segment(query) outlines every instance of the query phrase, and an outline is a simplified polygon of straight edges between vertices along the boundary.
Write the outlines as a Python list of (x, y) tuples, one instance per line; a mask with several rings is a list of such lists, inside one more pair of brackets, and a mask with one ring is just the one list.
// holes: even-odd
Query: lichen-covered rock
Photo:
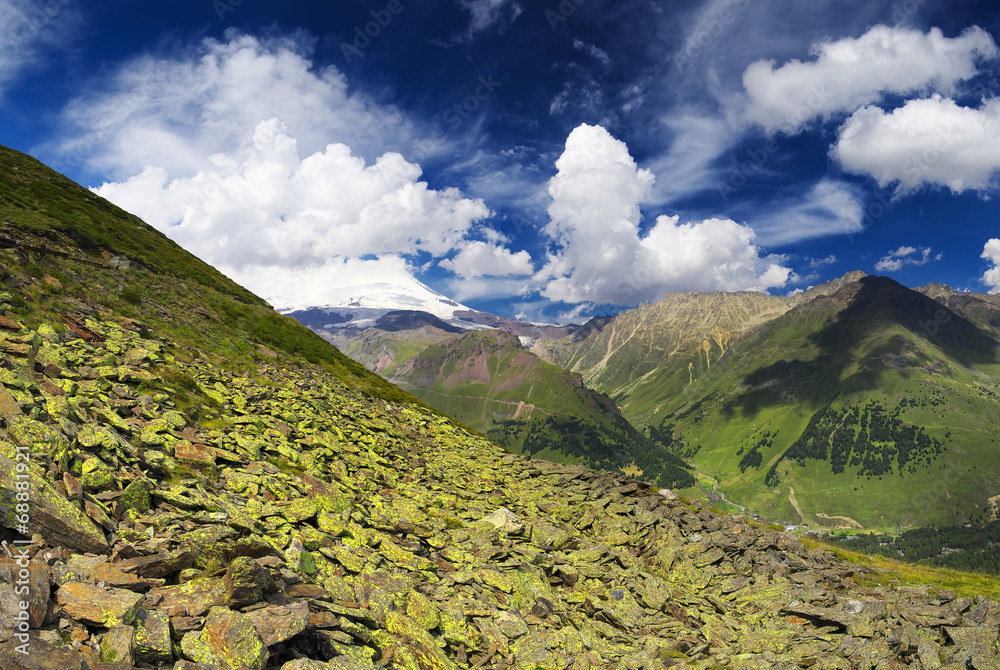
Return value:
[(109, 629), (102, 638), (100, 656), (105, 663), (115, 663), (127, 667), (133, 667), (135, 662), (134, 654), (136, 646), (136, 630), (130, 626), (116, 626)]
[(151, 503), (150, 491), (153, 489), (149, 482), (140, 479), (132, 482), (125, 489), (117, 500), (124, 510), (131, 510), (141, 514), (149, 511)]
[(20, 525), (16, 494), (18, 490), (18, 482), (26, 481), (31, 492), (31, 502), (28, 526), (31, 531), (40, 533), (48, 542), (80, 551), (105, 552), (109, 549), (103, 532), (88, 518), (80, 508), (69, 501), (33, 467), (28, 469), (29, 480), (20, 480), (15, 477), (19, 472), (15, 459), (16, 449), (9, 443), (0, 439), (0, 524), (8, 528), (16, 528)]
[(246, 615), (257, 631), (264, 643), (268, 647), (287, 641), (305, 630), (309, 622), (309, 608), (305, 601), (295, 601), (286, 605), (282, 604), (270, 605), (266, 607), (247, 612)]
[(239, 608), (259, 602), (263, 597), (265, 592), (272, 587), (268, 570), (251, 558), (240, 556), (231, 562), (224, 577), (224, 582), (227, 593), (227, 603), (230, 607)]
[(223, 666), (235, 670), (263, 670), (269, 658), (269, 653), (267, 648), (250, 619), (245, 615), (220, 607), (215, 607), (210, 611), (200, 636), (200, 641), (210, 650)]
[(56, 593), (56, 602), (69, 616), (80, 621), (109, 628), (120, 625), (128, 625), (134, 622), (145, 598), (140, 594), (127, 590), (111, 588), (103, 588), (94, 584), (69, 582), (60, 587)]
[(27, 566), (20, 565), (12, 559), (0, 558), (0, 636), (11, 633), (16, 622), (20, 618), (22, 610), (21, 603), (27, 604), (28, 623), (31, 628), (38, 628), (43, 625), (47, 612), (50, 594), (50, 570), (47, 565), (35, 561), (29, 562)]
[(0, 668), (12, 670), (83, 670), (83, 658), (80, 653), (72, 649), (54, 646), (36, 636), (31, 636), (25, 644), (15, 638), (0, 644)]
[(170, 629), (170, 620), (166, 613), (157, 611), (141, 610), (135, 624), (135, 649), (134, 656), (136, 661), (155, 665), (169, 663), (173, 657)]

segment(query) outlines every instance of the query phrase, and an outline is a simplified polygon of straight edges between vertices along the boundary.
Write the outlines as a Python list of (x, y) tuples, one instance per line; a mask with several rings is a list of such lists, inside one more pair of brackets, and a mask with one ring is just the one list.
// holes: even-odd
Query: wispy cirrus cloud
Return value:
[(0, 0), (0, 24), (3, 28), (0, 37), (0, 100), (6, 91), (26, 70), (43, 62), (54, 51), (65, 47), (72, 42), (72, 36), (79, 23), (75, 0), (54, 0), (42, 3), (25, 0)]

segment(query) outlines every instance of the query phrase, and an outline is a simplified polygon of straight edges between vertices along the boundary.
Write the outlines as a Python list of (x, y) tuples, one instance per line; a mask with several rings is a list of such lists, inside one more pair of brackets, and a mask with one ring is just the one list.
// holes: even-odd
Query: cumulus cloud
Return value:
[(989, 293), (994, 294), (1000, 293), (1000, 239), (992, 238), (985, 244), (981, 258), (986, 259), (993, 266), (986, 270), (982, 278), (983, 283), (990, 288)]
[[(225, 40), (207, 39), (172, 58), (148, 55), (128, 61), (111, 74), (90, 84), (95, 92), (69, 103), (64, 113), (65, 137), (42, 151), (56, 155), (56, 164), (85, 164), (96, 170), (120, 178), (134, 175), (150, 164), (160, 166), (172, 175), (188, 176), (211, 166), (208, 157), (220, 153), (231, 154), (242, 148), (260, 121), (278, 117), (306, 154), (321, 151), (332, 142), (347, 144), (357, 154), (371, 161), (390, 150), (413, 158), (421, 132), (396, 108), (378, 104), (363, 94), (351, 90), (343, 74), (334, 67), (316, 68), (308, 57), (313, 41), (300, 36), (261, 38), (228, 31)], [(433, 143), (419, 147), (430, 156), (436, 149)]]
[(527, 251), (519, 251), (515, 253), (505, 247), (492, 243), (476, 240), (463, 243), (460, 251), (454, 258), (440, 261), (441, 266), (464, 278), (486, 277), (502, 277), (514, 275), (528, 275), (534, 272), (530, 255)]
[(949, 188), (953, 193), (961, 193), (967, 190), (984, 191), (997, 188), (1000, 168), (1000, 98), (986, 99), (978, 109), (960, 106), (954, 100), (935, 95), (927, 99), (910, 101), (889, 113), (873, 106), (867, 106), (854, 113), (840, 128), (837, 141), (831, 148), (831, 154), (846, 171), (873, 176), (882, 187), (895, 183), (898, 194), (912, 192), (924, 186), (940, 186)]
[(882, 272), (896, 272), (909, 265), (920, 266), (942, 258), (942, 253), (932, 255), (932, 249), (928, 247), (917, 248), (912, 246), (901, 246), (897, 249), (890, 252), (875, 264), (875, 270)]
[(816, 183), (802, 196), (789, 196), (779, 200), (770, 209), (762, 211), (755, 219), (753, 225), (759, 243), (767, 245), (781, 245), (838, 234), (850, 235), (861, 232), (864, 228), (860, 189), (846, 182), (825, 178)]
[(628, 304), (657, 299), (670, 290), (764, 290), (785, 285), (791, 273), (782, 256), (761, 256), (752, 228), (730, 220), (714, 219), (680, 224), (679, 217), (661, 216), (644, 236), (640, 230), (640, 204), (647, 198), (655, 179), (650, 171), (638, 168), (626, 145), (599, 126), (580, 125), (569, 135), (564, 152), (556, 162), (557, 174), (548, 182), (552, 202), (548, 210), (550, 219), (543, 231), (551, 238), (552, 248), (545, 265), (534, 278), (543, 285), (542, 296), (569, 303)]
[(259, 289), (264, 297), (280, 302), (274, 284), (258, 282), (262, 267), (301, 273), (303, 268), (336, 268), (340, 276), (352, 267), (345, 260), (372, 256), (407, 256), (423, 252), (439, 257), (466, 246), (475, 223), (492, 214), (482, 201), (465, 198), (457, 189), (433, 190), (420, 180), (421, 168), (390, 152), (368, 165), (344, 144), (333, 144), (301, 160), (296, 143), (278, 119), (258, 123), (251, 146), (236, 155), (217, 154), (210, 157), (211, 166), (190, 177), (171, 177), (163, 167), (149, 167), (126, 181), (105, 184), (94, 191), (145, 219), (189, 250), (246, 285)]
[(991, 36), (980, 27), (971, 27), (957, 37), (947, 39), (937, 27), (926, 33), (908, 28), (877, 25), (859, 37), (814, 44), (810, 50), (815, 59), (808, 62), (793, 60), (777, 68), (774, 60), (758, 60), (744, 70), (743, 83), (747, 95), (746, 119), (770, 132), (796, 133), (814, 119), (855, 110), (859, 107), (880, 101), (884, 93), (904, 95), (931, 89), (943, 93), (950, 93), (958, 83), (977, 75), (977, 62), (1000, 57), (1000, 51)]

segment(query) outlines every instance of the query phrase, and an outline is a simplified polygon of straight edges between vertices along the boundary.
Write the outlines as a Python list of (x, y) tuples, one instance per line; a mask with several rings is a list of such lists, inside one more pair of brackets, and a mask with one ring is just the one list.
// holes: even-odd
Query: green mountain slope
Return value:
[(457, 418), (514, 451), (561, 462), (583, 463), (600, 469), (628, 471), (663, 486), (689, 486), (695, 484), (684, 462), (665, 447), (639, 432), (621, 416), (620, 411), (608, 397), (585, 388), (579, 375), (545, 362), (522, 348), (517, 337), (500, 329), (471, 332), (426, 349), (395, 369), (391, 380), (428, 403)]
[(429, 347), (459, 337), (456, 333), (446, 331), (432, 326), (422, 325), (418, 328), (399, 330), (390, 332), (376, 328), (367, 329), (351, 339), (340, 339), (331, 336), (330, 341), (337, 346), (348, 356), (379, 375), (391, 377), (397, 368)]
[[(638, 385), (618, 399), (625, 415), (649, 426), (655, 436), (671, 435), (680, 453), (720, 482), (718, 488), (727, 498), (756, 511), (813, 527), (866, 527), (883, 529), (987, 519), (988, 499), (1000, 493), (996, 464), (1000, 459), (996, 425), (1000, 418), (997, 341), (989, 327), (993, 302), (989, 297), (964, 298), (955, 312), (940, 302), (881, 277), (866, 277), (801, 304), (744, 332), (716, 359), (681, 350), (650, 375), (659, 383)], [(628, 347), (616, 352), (619, 362), (629, 359)]]
[(663, 401), (682, 391), (691, 381), (707, 372), (737, 339), (754, 328), (815, 297), (835, 291), (846, 283), (861, 277), (864, 273), (854, 273), (815, 288), (792, 297), (772, 296), (756, 292), (672, 293), (657, 302), (624, 312), (610, 319), (603, 319), (571, 336), (557, 339), (541, 339), (532, 346), (532, 352), (557, 365), (581, 373), (587, 386), (608, 394), (618, 402), (626, 416), (643, 424), (647, 423), (660, 411)]

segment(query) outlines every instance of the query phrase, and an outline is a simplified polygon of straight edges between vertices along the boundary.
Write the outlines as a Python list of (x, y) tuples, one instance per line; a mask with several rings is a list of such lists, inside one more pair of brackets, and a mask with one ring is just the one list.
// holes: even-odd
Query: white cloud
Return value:
[(942, 256), (941, 252), (932, 256), (932, 249), (928, 247), (917, 248), (912, 246), (901, 246), (897, 249), (890, 252), (875, 264), (875, 270), (882, 272), (896, 272), (909, 265), (921, 266), (933, 261), (941, 260)]
[(935, 95), (928, 99), (910, 101), (889, 113), (872, 106), (864, 107), (853, 114), (839, 130), (837, 142), (831, 148), (831, 154), (848, 172), (871, 175), (882, 187), (897, 183), (897, 194), (905, 194), (926, 186), (944, 186), (956, 194), (967, 190), (984, 191), (997, 188), (1000, 168), (1000, 98), (986, 99), (978, 110), (960, 106), (953, 100)]
[(514, 0), (457, 0), (459, 7), (470, 13), (470, 23), (466, 31), (458, 39), (471, 40), (476, 34), (484, 31), (498, 24), (502, 29), (511, 24), (525, 11), (522, 6)]
[(210, 157), (211, 166), (190, 177), (171, 177), (163, 167), (148, 167), (127, 181), (105, 184), (94, 191), (148, 221), (195, 254), (247, 286), (258, 287), (264, 297), (280, 305), (282, 300), (275, 283), (258, 283), (263, 267), (310, 277), (310, 270), (322, 269), (317, 278), (334, 266), (339, 277), (352, 267), (346, 260), (372, 256), (406, 256), (423, 252), (439, 257), (464, 247), (477, 222), (492, 214), (482, 201), (465, 198), (457, 189), (434, 190), (419, 180), (421, 167), (389, 152), (369, 166), (344, 144), (330, 144), (325, 150), (300, 159), (295, 141), (276, 118), (258, 124), (251, 146), (235, 155), (216, 154)]
[(1000, 239), (992, 238), (985, 244), (981, 257), (991, 263), (993, 267), (986, 270), (982, 278), (983, 283), (990, 287), (989, 293), (994, 294), (1000, 293)]
[(590, 55), (601, 62), (604, 66), (608, 66), (610, 63), (610, 58), (606, 51), (592, 44), (584, 42), (579, 39), (574, 39), (573, 45), (574, 49), (582, 51)]
[(814, 184), (804, 196), (791, 196), (778, 201), (769, 211), (765, 210), (753, 223), (758, 242), (770, 246), (789, 244), (804, 240), (839, 234), (848, 235), (861, 232), (864, 228), (861, 196), (858, 188), (845, 182), (824, 178)]
[(686, 109), (660, 119), (672, 135), (670, 146), (666, 153), (652, 163), (651, 168), (659, 177), (655, 186), (653, 200), (659, 203), (667, 203), (699, 191), (715, 188), (723, 193), (731, 186), (722, 183), (719, 175), (730, 167), (720, 168), (715, 165), (720, 155), (733, 148), (741, 136), (725, 119), (694, 110)]
[(48, 2), (34, 2), (30, 0), (0, 0), (0, 24), (3, 34), (0, 44), (0, 99), (6, 90), (26, 69), (38, 64), (52, 51), (66, 46), (79, 20), (75, 10), (75, 4), (68, 0), (55, 0)]
[(439, 265), (464, 278), (487, 277), (504, 277), (514, 275), (528, 275), (534, 272), (530, 256), (527, 251), (512, 252), (508, 249), (496, 244), (476, 240), (462, 243), (460, 252), (453, 258), (441, 261)]
[(640, 205), (647, 197), (655, 179), (650, 171), (638, 168), (624, 143), (616, 139), (600, 126), (581, 125), (569, 135), (563, 155), (556, 162), (558, 173), (548, 183), (552, 202), (544, 232), (550, 237), (554, 248), (547, 262), (534, 278), (543, 285), (542, 295), (553, 300), (571, 303), (628, 304), (657, 299), (669, 290), (764, 290), (786, 284), (792, 271), (781, 264), (786, 258), (778, 256), (761, 257), (752, 228), (729, 220), (716, 219), (680, 224), (678, 217), (661, 216), (644, 237), (640, 233)]
[(809, 62), (793, 60), (776, 69), (774, 60), (758, 60), (744, 70), (743, 81), (747, 96), (746, 119), (771, 132), (797, 133), (813, 119), (854, 110), (863, 105), (878, 102), (884, 93), (905, 95), (930, 89), (949, 94), (959, 82), (976, 76), (978, 61), (997, 58), (1000, 51), (990, 35), (979, 27), (968, 28), (958, 37), (947, 39), (938, 28), (933, 28), (926, 34), (914, 29), (876, 25), (859, 37), (812, 44), (811, 54), (816, 58)]
[[(351, 90), (344, 76), (335, 67), (315, 68), (308, 57), (313, 41), (304, 37), (259, 38), (228, 31), (224, 41), (207, 39), (174, 57), (142, 56), (127, 62), (107, 77), (89, 84), (96, 92), (71, 102), (64, 113), (63, 127), (77, 129), (46, 150), (58, 154), (64, 163), (84, 161), (90, 168), (122, 178), (134, 175), (150, 164), (160, 166), (172, 176), (190, 176), (211, 166), (207, 157), (217, 153), (232, 154), (244, 146), (259, 122), (276, 117), (284, 123), (305, 154), (321, 151), (332, 142), (347, 144), (354, 153), (371, 161), (390, 150), (413, 156), (417, 150), (418, 129), (395, 108), (378, 104), (364, 95)], [(433, 154), (438, 147), (431, 141), (420, 144), (424, 154)]]
[(824, 266), (834, 264), (838, 262), (838, 260), (836, 256), (832, 254), (824, 258), (819, 258), (819, 259), (810, 257), (806, 259), (808, 269), (817, 269)]

